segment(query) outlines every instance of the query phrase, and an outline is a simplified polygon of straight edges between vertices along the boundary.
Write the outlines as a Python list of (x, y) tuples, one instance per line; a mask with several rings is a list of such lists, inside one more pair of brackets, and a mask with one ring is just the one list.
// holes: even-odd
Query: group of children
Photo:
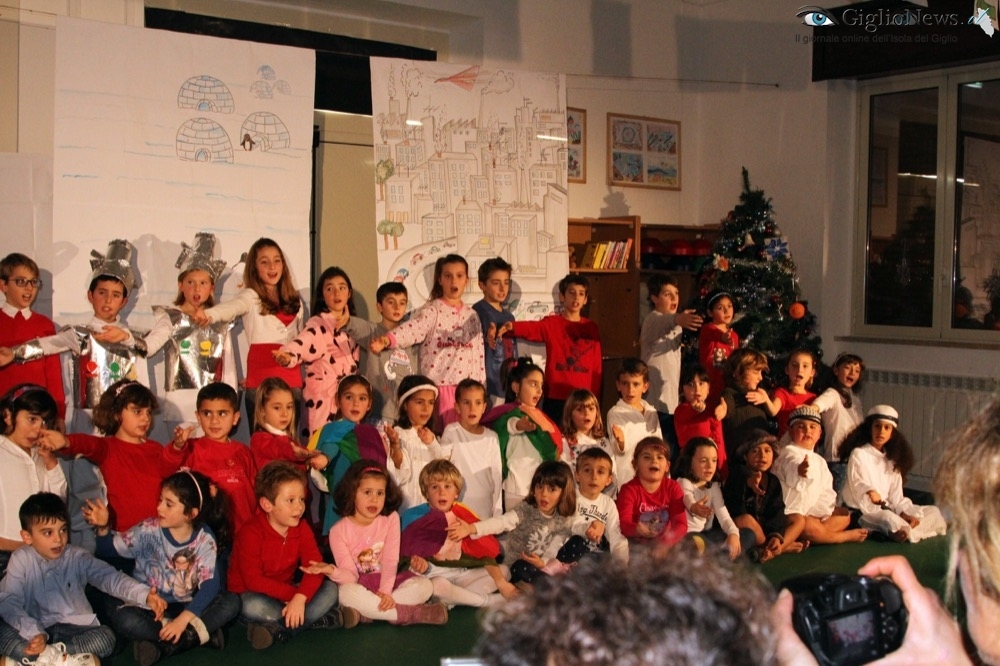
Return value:
[[(832, 368), (838, 383), (818, 396), (810, 393), (816, 359), (801, 349), (789, 355), (788, 387), (767, 393), (760, 386), (767, 359), (740, 345), (732, 329), (733, 299), (723, 292), (708, 296), (705, 321), (693, 311), (678, 311), (679, 294), (673, 281), (656, 276), (649, 283), (653, 311), (642, 324), (642, 359), (625, 359), (616, 378), (620, 399), (603, 420), (599, 404), (602, 360), (598, 327), (581, 315), (587, 299), (587, 278), (570, 274), (558, 284), (563, 311), (536, 322), (515, 321), (505, 307), (512, 267), (499, 257), (483, 262), (477, 276), (484, 298), (471, 307), (464, 304), (469, 265), (457, 254), (436, 261), (432, 299), (406, 319), (406, 286), (392, 281), (377, 290), (378, 323), (355, 317), (351, 280), (334, 266), (318, 279), (311, 319), (306, 316), (280, 247), (268, 238), (255, 241), (247, 255), (242, 291), (231, 301), (214, 304), (214, 287), (222, 269), (211, 234), (200, 234), (178, 259), (178, 295), (173, 305), (156, 309), (156, 325), (146, 335), (130, 331), (118, 316), (135, 283), (120, 240), (95, 265), (88, 295), (95, 318), (60, 334), (30, 307), (40, 287), (37, 265), (21, 254), (0, 261), (5, 320), (0, 339), (0, 407), (6, 427), (0, 441), (0, 564), (8, 570), (0, 588), (0, 653), (41, 665), (57, 657), (88, 665), (113, 652), (114, 638), (97, 617), (133, 642), (135, 658), (144, 666), (195, 645), (223, 646), (222, 627), (239, 617), (254, 648), (263, 649), (309, 628), (352, 627), (363, 621), (444, 624), (451, 605), (490, 606), (527, 590), (540, 576), (564, 573), (582, 558), (605, 555), (627, 562), (630, 545), (677, 542), (684, 537), (761, 561), (814, 544), (863, 540), (873, 528), (901, 541), (943, 532), (943, 521), (933, 507), (916, 507), (901, 494), (913, 458), (891, 407), (878, 406), (863, 423), (856, 393), (864, 370), (860, 357), (841, 354)], [(248, 445), (230, 440), (240, 419), (239, 396), (231, 381), (230, 326), (240, 316), (250, 344), (241, 386), (252, 434)], [(67, 349), (76, 357), (73, 408), (88, 411), (97, 435), (75, 419), (65, 435), (62, 381), (51, 360)], [(165, 446), (147, 438), (160, 400), (188, 410)], [(162, 348), (166, 350), (166, 384), (159, 396), (135, 379), (135, 365)], [(681, 331), (700, 329), (701, 365), (681, 367)], [(82, 591), (86, 584), (130, 604), (92, 611)], [(516, 353), (516, 338), (545, 343), (545, 368)], [(59, 569), (69, 592), (48, 596), (41, 568)], [(825, 458), (813, 452), (825, 430)], [(768, 433), (775, 417), (780, 441)]]

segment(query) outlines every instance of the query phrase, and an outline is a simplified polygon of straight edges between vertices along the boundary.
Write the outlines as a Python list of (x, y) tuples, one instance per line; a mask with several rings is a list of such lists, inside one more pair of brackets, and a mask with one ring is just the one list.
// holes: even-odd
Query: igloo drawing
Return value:
[(225, 162), (232, 163), (234, 160), (232, 143), (224, 128), (219, 123), (206, 118), (195, 118), (187, 121), (179, 128), (176, 138), (176, 151), (179, 159), (201, 162)]
[(255, 149), (264, 151), (278, 149), (285, 149), (290, 147), (290, 133), (279, 117), (272, 113), (260, 111), (250, 114), (243, 123), (240, 133), (243, 137), (249, 136), (253, 140)]
[(257, 76), (261, 79), (269, 81), (273, 81), (276, 77), (274, 69), (270, 66), (266, 64), (259, 66), (257, 72)]
[(250, 92), (252, 96), (258, 99), (271, 99), (273, 95), (271, 86), (266, 81), (254, 81), (250, 87)]
[(233, 97), (228, 88), (222, 81), (207, 75), (200, 75), (187, 79), (178, 91), (178, 107), (184, 109), (192, 109), (203, 112), (232, 113), (236, 110)]
[(274, 89), (277, 93), (285, 95), (291, 95), (291, 89), (290, 85), (287, 81), (283, 80), (279, 80), (274, 83)]

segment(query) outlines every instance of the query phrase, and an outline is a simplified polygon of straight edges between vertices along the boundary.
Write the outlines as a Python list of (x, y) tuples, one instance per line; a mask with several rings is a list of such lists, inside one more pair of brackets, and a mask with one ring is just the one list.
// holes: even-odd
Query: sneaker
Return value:
[(225, 648), (225, 635), (222, 628), (218, 628), (211, 636), (207, 645), (212, 648), (220, 650)]
[(23, 664), (31, 666), (99, 666), (100, 660), (96, 655), (89, 653), (68, 654), (64, 643), (48, 644), (33, 662), (26, 658), (22, 660)]
[(343, 617), (340, 608), (332, 608), (311, 625), (311, 629), (328, 629), (339, 628), (343, 626)]
[(248, 625), (247, 634), (247, 638), (253, 649), (262, 650), (272, 646), (275, 638), (273, 630), (262, 624), (252, 623)]
[(133, 655), (134, 659), (139, 666), (150, 666), (160, 660), (161, 656), (160, 650), (156, 643), (148, 641), (133, 641)]

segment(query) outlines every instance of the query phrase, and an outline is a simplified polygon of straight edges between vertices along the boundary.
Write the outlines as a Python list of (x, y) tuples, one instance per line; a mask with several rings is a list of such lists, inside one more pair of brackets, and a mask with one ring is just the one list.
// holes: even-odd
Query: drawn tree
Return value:
[(376, 179), (379, 185), (379, 201), (384, 201), (384, 186), (387, 181), (395, 172), (395, 167), (391, 159), (385, 159), (380, 161), (376, 164), (375, 171)]
[(388, 234), (392, 236), (393, 240), (393, 249), (398, 251), (398, 239), (402, 236), (405, 231), (405, 228), (403, 224), (399, 222), (393, 222), (389, 230)]
[(382, 219), (377, 224), (377, 233), (383, 235), (384, 245), (384, 250), (389, 250), (389, 244), (388, 239), (390, 235), (394, 235), (394, 244), (396, 244), (394, 231), (394, 227), (397, 223), (388, 219)]

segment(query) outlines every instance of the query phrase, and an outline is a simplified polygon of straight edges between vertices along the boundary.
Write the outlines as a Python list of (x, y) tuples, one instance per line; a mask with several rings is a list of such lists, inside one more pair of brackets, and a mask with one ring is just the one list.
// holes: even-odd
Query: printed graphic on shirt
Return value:
[(639, 510), (640, 514), (638, 522), (647, 526), (653, 534), (658, 535), (662, 533), (667, 527), (669, 523), (669, 513), (667, 508), (643, 503), (640, 503)]
[(358, 554), (356, 564), (358, 572), (362, 574), (371, 573), (379, 573), (382, 569), (380, 560), (380, 556), (384, 546), (384, 542), (378, 542), (371, 547), (363, 550)]

